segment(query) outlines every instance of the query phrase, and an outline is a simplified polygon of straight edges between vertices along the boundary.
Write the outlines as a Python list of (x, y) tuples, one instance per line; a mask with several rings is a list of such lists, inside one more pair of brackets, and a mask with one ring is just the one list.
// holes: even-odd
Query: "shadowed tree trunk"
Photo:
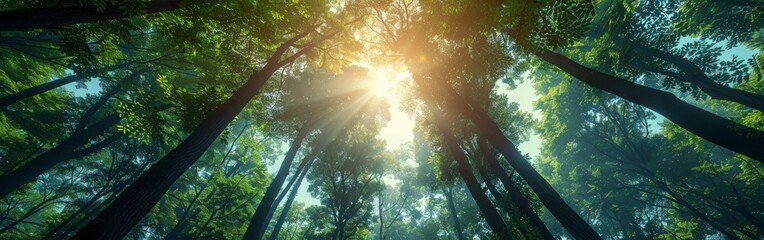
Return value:
[[(291, 189), (299, 177), (299, 173), (303, 171), (310, 161), (315, 158), (319, 151), (312, 151), (308, 156), (304, 157), (297, 169), (296, 168), (295, 174), (290, 180), (284, 188), (284, 189), (275, 200), (273, 203), (274, 206), (278, 206), (283, 199), (288, 193), (287, 189)], [(272, 207), (270, 210), (268, 215), (265, 221), (270, 222), (274, 213), (275, 213), (277, 207)]]
[(464, 181), (478, 206), (484, 218), (493, 231), (496, 236), (503, 236), (509, 233), (506, 226), (497, 210), (485, 194), (484, 190), (480, 186), (475, 177), (470, 166), (467, 158), (461, 147), (459, 146), (458, 141), (449, 127), (443, 120), (443, 116), (434, 104), (430, 103), (429, 106), (433, 113), (433, 119), (436, 123), (437, 129), (442, 137), (445, 144), (452, 154), (458, 165), (457, 167), (459, 174)]
[(28, 88), (16, 93), (6, 96), (0, 98), (0, 108), (4, 108), (10, 105), (14, 104), (23, 100), (59, 87), (79, 80), (83, 77), (79, 75), (72, 75), (65, 77), (61, 78), (51, 81), (32, 87)]
[(632, 50), (642, 54), (646, 54), (670, 63), (679, 69), (685, 74), (680, 74), (654, 67), (637, 64), (637, 67), (652, 72), (675, 78), (680, 81), (692, 84), (697, 87), (713, 99), (730, 101), (738, 103), (759, 111), (764, 112), (764, 96), (754, 93), (730, 87), (720, 84), (708, 77), (704, 71), (691, 61), (683, 57), (631, 41), (624, 39), (616, 39), (617, 43), (628, 45)]
[[(383, 195), (384, 187), (380, 187), (378, 191), (377, 190), (378, 197), (377, 206), (379, 222), (378, 234), (380, 240), (384, 240), (384, 224), (383, 199)], [(381, 179), (382, 175), (378, 175), (377, 178), (377, 182), (381, 184), (383, 184), (382, 183)]]
[(489, 191), (500, 204), (503, 209), (509, 210), (510, 206), (504, 203), (509, 203), (505, 199), (503, 195), (498, 190), (493, 182), (490, 177), (485, 166), (485, 162), (482, 163), (478, 162), (478, 159), (473, 158), (473, 164), (476, 164), (476, 170), (478, 170), (479, 175), (486, 187)]
[(480, 135), (488, 140), (505, 158), (508, 162), (528, 184), (546, 207), (555, 217), (568, 231), (572, 236), (578, 239), (601, 239), (598, 233), (571, 208), (560, 196), (554, 189), (524, 158), (513, 143), (503, 135), (502, 131), (494, 121), (488, 116), (487, 112), (476, 103), (467, 98), (462, 97), (449, 86), (439, 85), (438, 87), (444, 91), (450, 107), (460, 112), (470, 120), (476, 127)]
[(595, 88), (603, 90), (655, 111), (680, 126), (698, 136), (718, 145), (764, 163), (764, 136), (764, 132), (759, 131), (737, 123), (711, 113), (682, 101), (672, 94), (640, 85), (626, 80), (605, 74), (579, 64), (565, 56), (549, 51), (535, 54), (545, 61), (556, 66), (576, 78)]
[(333, 237), (334, 240), (343, 240), (344, 234), (344, 230), (346, 223), (347, 222), (341, 221), (338, 224), (337, 228), (335, 230)]
[[(288, 185), (279, 197), (274, 200), (275, 196), (280, 193), (281, 187), (288, 174), (291, 163), (290, 161), (289, 166), (282, 165), (274, 181), (274, 183), (280, 178), (281, 183), (272, 189), (269, 186), (254, 215), (249, 224), (247, 231), (245, 232), (244, 239), (261, 239), (278, 205), (290, 188)], [(321, 134), (320, 132), (313, 142), (318, 142), (318, 146), (314, 146), (309, 155), (305, 156), (301, 164), (298, 168), (305, 171), (309, 168), (312, 161), (328, 143), (327, 139), (333, 135), (338, 126), (332, 126), (330, 127), (321, 129)], [(303, 127), (306, 131), (311, 129), (316, 125), (327, 119), (323, 118), (331, 114), (324, 114), (323, 116), (313, 119), (310, 123), (306, 123)], [(299, 172), (295, 172), (295, 176), (289, 184), (297, 184), (299, 187)], [(269, 195), (269, 191), (272, 195), (267, 205), (263, 205)], [(258, 216), (258, 211), (264, 214)], [(278, 175), (283, 173), (282, 177)]]
[[(485, 164), (485, 159), (483, 163), (479, 163), (477, 159), (472, 162), (474, 162), (481, 178), (489, 191), (494, 197), (499, 206), (507, 212), (512, 213), (514, 206), (511, 205), (509, 200), (504, 195), (499, 192), (495, 185), (492, 181), (487, 171)], [(533, 236), (531, 232), (527, 231), (527, 229), (533, 229), (531, 228), (523, 228), (523, 226), (518, 226), (517, 230), (523, 235), (524, 239), (533, 239), (532, 236)], [(524, 216), (510, 216), (519, 218)]]
[(244, 235), (243, 239), (261, 239), (269, 223), (268, 216), (272, 208), (275, 208), (274, 201), (281, 190), (283, 184), (288, 174), (296, 154), (299, 149), (304, 138), (305, 138), (312, 128), (312, 124), (305, 123), (298, 132), (285, 156), (278, 172), (271, 183), (267, 188), (265, 194), (258, 205), (254, 214)]
[[(61, 78), (54, 80), (32, 87), (23, 90), (4, 97), (0, 97), (0, 109), (4, 108), (28, 98), (41, 94), (54, 89), (65, 85), (71, 83), (81, 80), (83, 76), (78, 74)], [(121, 64), (113, 66), (104, 69), (104, 71), (109, 71), (117, 69), (128, 65), (126, 64)], [(134, 73), (124, 79), (131, 79), (139, 73)]]
[(456, 231), (458, 240), (465, 240), (465, 238), (463, 232), (457, 213), (453, 199), (452, 192), (450, 187), (443, 187), (443, 192), (446, 197), (449, 211), (453, 221), (455, 230)]
[[(58, 7), (23, 9), (0, 11), (0, 19), (4, 19), (0, 24), (0, 31), (20, 31), (41, 28), (59, 28), (64, 26), (73, 24), (95, 22), (129, 17), (123, 7), (116, 5), (108, 5), (99, 12), (96, 6), (80, 6)], [(153, 0), (145, 3), (145, 7), (142, 10), (144, 14), (149, 14), (174, 10), (180, 7), (182, 0)]]
[(491, 170), (498, 176), (510, 198), (510, 199), (522, 214), (527, 217), (530, 224), (539, 232), (542, 239), (551, 240), (555, 239), (551, 233), (535, 211), (528, 200), (523, 196), (520, 190), (508, 174), (504, 170), (487, 144), (487, 140), (481, 137), (477, 139), (478, 146)]
[(276, 240), (279, 234), (280, 230), (283, 225), (298, 191), (301, 184), (305, 176), (308, 172), (315, 158), (306, 159), (308, 162), (302, 171), (303, 172), (298, 172), (298, 174), (295, 185), (291, 190), (280, 215), (269, 238), (271, 240)]
[(110, 128), (118, 123), (120, 119), (117, 114), (113, 114), (81, 131), (76, 131), (68, 138), (60, 143), (55, 147), (45, 152), (16, 169), (6, 173), (0, 177), (0, 198), (4, 198), (16, 189), (27, 183), (34, 181), (38, 176), (61, 162), (86, 156), (92, 153), (96, 152), (112, 143), (124, 135), (120, 133), (115, 133), (98, 143), (84, 149), (80, 149), (91, 141), (96, 137), (104, 133)]
[(126, 235), (151, 209), (172, 185), (206, 150), (217, 138), (227, 126), (259, 91), (274, 72), (303, 55), (314, 47), (319, 42), (333, 36), (328, 35), (312, 42), (294, 54), (282, 60), (282, 55), (299, 40), (307, 36), (314, 28), (310, 29), (290, 39), (276, 49), (274, 53), (262, 69), (251, 74), (244, 85), (237, 90), (234, 94), (201, 122), (197, 127), (187, 138), (150, 168), (121, 194), (102, 212), (75, 235), (72, 239), (119, 239)]

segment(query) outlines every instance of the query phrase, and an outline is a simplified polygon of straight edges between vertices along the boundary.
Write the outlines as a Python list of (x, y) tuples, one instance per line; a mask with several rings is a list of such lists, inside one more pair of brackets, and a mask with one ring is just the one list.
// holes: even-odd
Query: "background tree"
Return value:
[[(549, 94), (542, 97), (539, 105), (544, 111), (543, 137), (549, 143), (543, 152), (542, 168), (550, 180), (564, 189), (571, 202), (578, 202), (583, 213), (594, 222), (601, 222), (599, 228), (611, 238), (699, 238), (720, 233), (729, 238), (748, 238), (759, 235), (758, 231), (759, 217), (734, 209), (751, 204), (741, 195), (735, 194), (738, 185), (746, 185), (735, 172), (744, 168), (757, 167), (750, 162), (735, 163), (734, 155), (697, 138), (673, 124), (658, 121), (652, 112), (614, 97), (571, 82), (558, 73), (551, 72), (537, 87), (546, 89)], [(731, 197), (726, 200), (710, 197), (726, 195)], [(557, 160), (573, 156), (574, 162)], [(707, 194), (713, 191), (722, 191), (721, 195)], [(708, 166), (719, 171), (709, 171)], [(708, 209), (716, 204), (724, 205)], [(706, 194), (699, 194), (703, 188)]]
[(309, 190), (312, 195), (319, 198), (331, 216), (330, 221), (332, 225), (331, 239), (363, 239), (374, 229), (367, 229), (373, 210), (373, 199), (378, 189), (382, 187), (376, 176), (383, 174), (381, 165), (385, 162), (382, 155), (383, 147), (381, 142), (374, 138), (374, 128), (367, 128), (361, 129), (359, 125), (355, 125), (347, 135), (339, 136), (318, 156), (318, 160), (307, 177), (311, 183)]

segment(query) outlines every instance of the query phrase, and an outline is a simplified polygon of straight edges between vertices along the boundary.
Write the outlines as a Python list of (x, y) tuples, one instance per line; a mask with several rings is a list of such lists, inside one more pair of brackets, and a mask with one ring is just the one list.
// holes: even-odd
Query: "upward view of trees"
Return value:
[(764, 3), (756, 1), (663, 0), (547, 0), (540, 1), (372, 0), (301, 0), (279, 1), (235, 0), (94, 0), (28, 1), (0, 0), (0, 239), (590, 239), (764, 239), (764, 77)]

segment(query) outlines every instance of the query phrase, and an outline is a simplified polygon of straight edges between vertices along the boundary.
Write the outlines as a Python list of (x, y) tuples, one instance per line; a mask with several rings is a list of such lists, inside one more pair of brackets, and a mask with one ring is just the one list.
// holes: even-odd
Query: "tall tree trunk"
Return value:
[(263, 68), (250, 75), (246, 83), (235, 92), (229, 99), (219, 106), (213, 113), (206, 117), (187, 138), (145, 172), (132, 184), (109, 206), (75, 235), (72, 239), (120, 239), (147, 214), (173, 184), (207, 149), (233, 119), (248, 103), (253, 98), (275, 71), (298, 58), (314, 47), (317, 42), (326, 38), (316, 40), (293, 55), (282, 60), (282, 55), (298, 40), (308, 35), (315, 28), (310, 28), (309, 30), (295, 36), (279, 46)]
[(484, 218), (493, 231), (498, 236), (503, 236), (509, 233), (506, 226), (497, 210), (485, 194), (484, 190), (480, 186), (473, 173), (466, 156), (462, 149), (459, 145), (458, 141), (449, 127), (444, 121), (439, 109), (431, 103), (429, 106), (433, 113), (433, 119), (436, 123), (437, 129), (456, 161), (459, 174), (464, 181), (473, 198), (477, 204)]
[[(325, 141), (332, 136), (335, 130), (341, 126), (324, 127), (319, 135), (313, 139), (313, 142), (318, 144), (314, 146), (308, 155), (303, 158), (296, 170), (294, 175), (275, 200), (271, 203), (272, 207), (269, 208), (267, 216), (262, 221), (265, 225), (260, 236), (264, 235), (264, 232), (271, 220), (278, 206), (283, 199), (291, 191), (287, 191), (299, 180), (301, 172), (312, 163), (321, 150), (325, 148), (329, 141)], [(331, 115), (327, 113), (320, 117), (313, 118), (312, 122), (310, 124), (314, 126), (320, 122), (326, 120), (325, 117)], [(251, 222), (249, 226), (253, 226)]]
[(502, 166), (500, 165), (493, 152), (489, 147), (485, 138), (479, 137), (477, 141), (478, 146), (490, 168), (499, 178), (513, 203), (524, 216), (528, 218), (530, 224), (537, 230), (538, 230), (542, 239), (551, 240), (555, 239), (542, 220), (534, 210), (529, 201), (525, 198), (520, 190), (509, 175), (504, 170)]
[(79, 80), (83, 77), (79, 75), (72, 75), (65, 77), (61, 78), (51, 81), (32, 87), (28, 88), (16, 93), (6, 96), (0, 98), (0, 108), (4, 108), (10, 105), (14, 104), (23, 100), (59, 87)]
[[(477, 160), (475, 160), (476, 167), (480, 175), (483, 180), (483, 182), (499, 204), (500, 207), (511, 213), (513, 210), (514, 206), (511, 205), (509, 200), (502, 194), (498, 190), (492, 181), (488, 173), (484, 161), (482, 164), (477, 162)], [(528, 228), (524, 226), (517, 226), (517, 230), (523, 235), (524, 239), (534, 239), (532, 233), (525, 230), (533, 228)], [(523, 218), (526, 216), (513, 216), (512, 217)]]
[(503, 135), (503, 132), (480, 105), (469, 99), (461, 96), (449, 86), (441, 85), (438, 87), (445, 91), (450, 107), (458, 110), (474, 124), (482, 137), (486, 138), (505, 158), (508, 162), (528, 184), (546, 207), (555, 217), (568, 231), (572, 236), (578, 239), (601, 239), (598, 233), (571, 208), (560, 196), (554, 189), (524, 158), (513, 143)]
[(288, 174), (295, 156), (301, 145), (303, 140), (312, 128), (311, 124), (306, 123), (301, 127), (288, 150), (277, 174), (271, 183), (267, 188), (265, 194), (258, 205), (254, 214), (244, 235), (243, 239), (261, 239), (268, 225), (269, 221), (266, 219), (271, 208), (275, 208), (274, 201), (281, 190), (281, 189)]
[(453, 199), (452, 193), (450, 187), (443, 187), (444, 195), (445, 195), (447, 200), (448, 210), (449, 211), (453, 221), (458, 240), (465, 240), (465, 238), (463, 232), (457, 213)]
[[(53, 80), (33, 87), (31, 87), (23, 90), (6, 96), (0, 97), (0, 109), (5, 108), (11, 105), (19, 102), (23, 100), (46, 92), (71, 83), (81, 80), (84, 76), (77, 74)], [(120, 64), (102, 69), (105, 71), (109, 71), (123, 67), (128, 65), (126, 64)], [(131, 78), (130, 76), (125, 79)]]
[[(129, 17), (124, 9), (118, 5), (109, 5), (99, 11), (96, 6), (80, 6), (58, 7), (43, 8), (23, 9), (0, 11), (0, 18), (5, 20), (0, 22), (0, 31), (20, 31), (41, 28), (59, 28), (68, 25), (118, 19)], [(145, 7), (142, 10), (144, 14), (151, 14), (155, 13), (175, 10), (181, 6), (181, 0), (153, 0), (145, 3)]]
[(503, 208), (507, 211), (510, 211), (511, 207), (506, 200), (503, 194), (500, 193), (493, 182), (492, 182), (490, 177), (485, 166), (485, 163), (481, 164), (476, 161), (472, 161), (476, 163), (476, 168), (481, 178), (491, 194), (493, 195), (497, 202), (499, 202), (502, 208)]
[(697, 87), (707, 94), (713, 99), (732, 101), (746, 106), (759, 111), (764, 112), (764, 96), (720, 84), (709, 78), (707, 74), (694, 63), (686, 58), (663, 51), (624, 39), (615, 39), (622, 44), (627, 44), (635, 51), (655, 57), (670, 63), (679, 69), (685, 74), (677, 74), (666, 71), (656, 70), (648, 66), (636, 66), (646, 70), (660, 74), (665, 74), (671, 77), (677, 78), (677, 80), (689, 83)]
[(344, 230), (346, 223), (343, 219), (342, 221), (340, 221), (335, 231), (334, 238), (336, 240), (344, 240)]
[[(378, 191), (378, 200), (377, 204), (378, 208), (379, 227), (378, 232), (379, 238), (380, 240), (384, 240), (384, 236), (383, 232), (384, 228), (384, 222), (383, 201), (383, 192), (384, 188), (380, 188)], [(380, 182), (381, 184), (381, 182), (378, 178), (378, 182)]]
[(6, 173), (0, 177), (0, 193), (0, 199), (5, 197), (18, 188), (27, 183), (34, 181), (38, 176), (61, 162), (82, 157), (99, 150), (122, 136), (120, 133), (116, 133), (99, 144), (95, 144), (90, 148), (80, 151), (77, 150), (90, 142), (95, 137), (105, 132), (117, 123), (121, 119), (115, 114), (113, 114), (81, 131), (76, 131), (67, 139), (58, 144), (58, 145), (35, 158), (18, 168)]
[(309, 162), (310, 162), (315, 158), (319, 151), (313, 149), (309, 155), (304, 157), (297, 169), (296, 168), (295, 174), (290, 180), (284, 188), (284, 189), (274, 201), (273, 204), (276, 207), (271, 207), (268, 215), (265, 221), (269, 223), (278, 206), (283, 199), (288, 193), (287, 189), (291, 189), (299, 177), (300, 174)]
[(309, 162), (302, 171), (298, 173), (299, 177), (298, 177), (294, 186), (291, 190), (289, 196), (286, 201), (279, 217), (269, 238), (271, 240), (276, 240), (279, 234), (280, 230), (283, 225), (298, 191), (301, 184), (305, 176), (308, 172), (312, 164), (315, 160), (312, 158), (307, 160)]
[(549, 51), (535, 54), (547, 62), (552, 64), (576, 78), (595, 88), (603, 90), (650, 109), (657, 112), (678, 125), (698, 136), (718, 145), (749, 157), (758, 161), (764, 163), (764, 136), (764, 132), (759, 131), (726, 119), (711, 113), (682, 101), (672, 94), (640, 85), (623, 79), (608, 75), (586, 67), (562, 55)]

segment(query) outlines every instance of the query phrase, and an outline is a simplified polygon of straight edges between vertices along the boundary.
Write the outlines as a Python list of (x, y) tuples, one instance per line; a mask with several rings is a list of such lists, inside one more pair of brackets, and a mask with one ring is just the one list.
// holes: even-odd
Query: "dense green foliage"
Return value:
[(540, 1), (388, 0), (212, 0), (93, 0), (29, 1), (0, 0), (0, 239), (563, 239), (764, 239), (764, 70), (764, 3), (757, 1), (664, 0), (544, 0)]

